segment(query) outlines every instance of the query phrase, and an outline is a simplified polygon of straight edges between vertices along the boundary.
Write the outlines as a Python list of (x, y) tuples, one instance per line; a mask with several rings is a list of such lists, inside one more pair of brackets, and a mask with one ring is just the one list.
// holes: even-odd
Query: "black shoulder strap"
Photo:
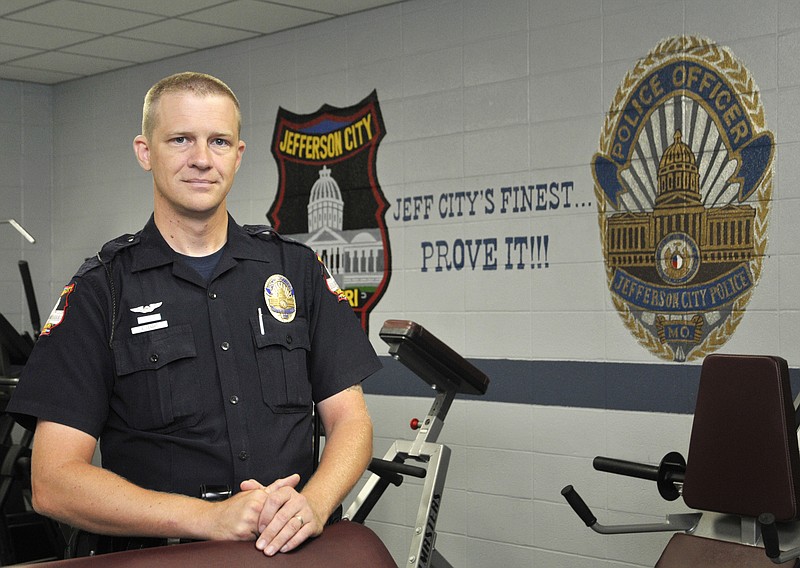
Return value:
[(119, 252), (127, 248), (138, 244), (140, 240), (140, 233), (135, 234), (126, 234), (106, 243), (96, 255), (93, 259), (88, 260), (84, 265), (85, 266), (96, 259), (94, 266), (101, 265), (105, 271), (107, 281), (109, 285), (112, 305), (111, 310), (109, 341), (109, 348), (112, 348), (117, 316), (117, 295), (113, 277), (112, 269), (113, 261)]

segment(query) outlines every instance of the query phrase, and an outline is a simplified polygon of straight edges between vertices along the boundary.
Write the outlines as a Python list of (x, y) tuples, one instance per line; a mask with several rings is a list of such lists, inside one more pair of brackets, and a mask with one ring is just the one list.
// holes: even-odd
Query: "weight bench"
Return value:
[[(798, 414), (792, 401), (787, 362), (779, 357), (711, 354), (703, 362), (687, 460), (675, 451), (667, 454), (658, 466), (601, 457), (595, 458), (593, 465), (596, 470), (655, 481), (660, 495), (669, 501), (682, 497), (686, 505), (699, 512), (668, 515), (664, 523), (602, 526), (572, 486), (566, 486), (561, 493), (586, 525), (601, 534), (675, 531), (657, 563), (656, 568), (676, 568), (769, 567), (779, 563), (788, 568), (799, 568), (800, 547), (800, 456), (797, 439)], [(780, 543), (796, 547), (781, 553)]]
[[(384, 459), (373, 459), (369, 467), (372, 474), (343, 517), (361, 524), (390, 484), (400, 486), (404, 474), (424, 479), (419, 509), (415, 522), (407, 565), (419, 568), (451, 568), (451, 565), (435, 547), (437, 518), (440, 508), (451, 450), (445, 445), (436, 443), (447, 413), (457, 394), (483, 395), (488, 387), (490, 378), (417, 323), (405, 320), (387, 320), (378, 334), (389, 346), (389, 353), (429, 384), (437, 393), (427, 416), (420, 424), (414, 441), (396, 440), (385, 454)], [(423, 467), (404, 463), (407, 461), (427, 465)]]

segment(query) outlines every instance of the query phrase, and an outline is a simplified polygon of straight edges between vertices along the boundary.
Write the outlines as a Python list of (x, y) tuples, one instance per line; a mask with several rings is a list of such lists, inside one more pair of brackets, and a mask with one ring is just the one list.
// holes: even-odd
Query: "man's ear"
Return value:
[(142, 168), (146, 171), (151, 171), (150, 156), (149, 145), (147, 139), (141, 134), (134, 137), (133, 146), (137, 160)]
[(239, 140), (237, 146), (237, 157), (235, 167), (235, 171), (238, 172), (246, 146), (244, 141)]

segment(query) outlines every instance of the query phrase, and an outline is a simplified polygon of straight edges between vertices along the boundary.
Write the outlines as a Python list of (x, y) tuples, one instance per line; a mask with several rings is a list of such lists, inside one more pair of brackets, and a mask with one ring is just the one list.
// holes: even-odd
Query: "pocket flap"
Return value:
[(193, 333), (190, 325), (186, 324), (154, 331), (116, 343), (114, 347), (114, 354), (118, 375), (124, 375), (138, 371), (158, 369), (169, 363), (184, 358), (193, 357), (197, 355)]
[(263, 328), (257, 317), (251, 320), (256, 346), (259, 348), (276, 345), (291, 350), (298, 348), (310, 350), (310, 343), (308, 325), (306, 320), (297, 318), (293, 321), (289, 323), (284, 323), (275, 321), (271, 322), (264, 318), (263, 323)]

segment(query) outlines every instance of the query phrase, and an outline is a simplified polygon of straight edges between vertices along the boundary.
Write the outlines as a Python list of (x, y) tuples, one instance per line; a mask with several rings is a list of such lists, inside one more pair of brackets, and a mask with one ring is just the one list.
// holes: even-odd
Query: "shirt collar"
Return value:
[[(176, 258), (174, 251), (167, 243), (156, 226), (152, 215), (140, 233), (140, 245), (134, 249), (134, 256), (132, 264), (132, 271), (145, 270), (172, 263)], [(236, 264), (234, 259), (244, 259), (268, 262), (263, 248), (258, 246), (259, 238), (255, 238), (236, 223), (232, 216), (228, 213), (228, 234), (224, 253), (220, 263), (224, 269)]]

